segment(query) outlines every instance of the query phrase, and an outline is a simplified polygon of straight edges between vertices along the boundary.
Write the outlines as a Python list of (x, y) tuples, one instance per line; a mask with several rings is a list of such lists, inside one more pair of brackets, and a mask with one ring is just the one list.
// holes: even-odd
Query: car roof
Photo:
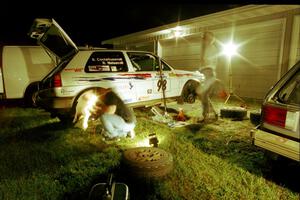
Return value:
[(155, 54), (152, 52), (148, 51), (132, 50), (113, 49), (109, 49), (96, 47), (97, 48), (91, 47), (79, 47), (79, 49), (78, 47), (79, 51), (93, 51), (102, 52), (100, 51), (107, 52), (121, 52), (125, 53), (129, 52), (140, 53), (146, 53)]

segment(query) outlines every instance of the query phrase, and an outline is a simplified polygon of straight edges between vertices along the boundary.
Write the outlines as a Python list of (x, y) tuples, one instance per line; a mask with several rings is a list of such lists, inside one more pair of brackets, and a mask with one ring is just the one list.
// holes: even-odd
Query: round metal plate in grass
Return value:
[(155, 147), (136, 147), (138, 148), (133, 148), (125, 150), (124, 153), (123, 160), (126, 168), (131, 175), (136, 176), (140, 178), (147, 178), (145, 177), (152, 178), (157, 178), (162, 177), (169, 173), (172, 170), (173, 166), (173, 159), (171, 154), (162, 149)]

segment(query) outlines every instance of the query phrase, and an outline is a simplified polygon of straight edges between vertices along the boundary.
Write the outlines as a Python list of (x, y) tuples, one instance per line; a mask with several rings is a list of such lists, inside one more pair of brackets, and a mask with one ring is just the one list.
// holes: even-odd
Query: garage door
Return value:
[(292, 32), (291, 44), (290, 57), (289, 64), (289, 68), (291, 68), (299, 59), (300, 61), (300, 15), (296, 15), (298, 16), (294, 16)]
[[(239, 54), (238, 56), (232, 57), (231, 65), (233, 74), (233, 88), (235, 93), (243, 97), (262, 99), (270, 88), (279, 78), (280, 65), (280, 61), (282, 50), (282, 44), (284, 21), (280, 19), (281, 20), (274, 20), (242, 26), (235, 29), (233, 37), (236, 43), (241, 45), (238, 50)], [(223, 31), (216, 33), (216, 37), (220, 38), (221, 41), (226, 41), (227, 34)]]
[(191, 70), (195, 70), (199, 68), (200, 59), (201, 43), (201, 35), (199, 34), (200, 35), (195, 35), (187, 37), (174, 39), (165, 40), (161, 40), (160, 42), (162, 51), (162, 57), (171, 65), (175, 68), (178, 69)]
[[(239, 49), (240, 56), (232, 57), (231, 65), (233, 73), (233, 84), (234, 92), (240, 96), (243, 97), (262, 99), (270, 87), (277, 81), (279, 71), (283, 31), (284, 21), (280, 19), (238, 26), (237, 25), (234, 29), (231, 27), (213, 30), (209, 30), (214, 33), (217, 40), (225, 44), (232, 37), (236, 43), (242, 44)], [(163, 58), (175, 67), (181, 69), (194, 70), (198, 69), (200, 60), (201, 40), (201, 34), (183, 38), (161, 41)], [(220, 56), (217, 68), (217, 76), (228, 86), (228, 66), (226, 63), (226, 59), (224, 56)]]

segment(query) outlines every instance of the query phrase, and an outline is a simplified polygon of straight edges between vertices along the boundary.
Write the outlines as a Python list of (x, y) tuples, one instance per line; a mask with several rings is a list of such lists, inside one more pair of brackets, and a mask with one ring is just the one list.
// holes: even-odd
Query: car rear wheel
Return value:
[(38, 87), (38, 82), (33, 82), (35, 83), (30, 84), (27, 88), (25, 92), (24, 97), (25, 106), (28, 107), (37, 107), (36, 102)]

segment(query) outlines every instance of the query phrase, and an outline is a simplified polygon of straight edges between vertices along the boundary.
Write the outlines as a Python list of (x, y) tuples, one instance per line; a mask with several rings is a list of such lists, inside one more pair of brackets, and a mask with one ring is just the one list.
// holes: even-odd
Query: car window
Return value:
[(136, 72), (137, 71), (154, 71), (155, 69), (156, 64), (158, 63), (156, 57), (153, 55), (146, 53), (135, 53), (130, 52), (128, 55), (133, 66)]
[(121, 72), (128, 71), (128, 69), (124, 56), (122, 52), (95, 52), (91, 54), (90, 58), (89, 58), (85, 67), (85, 72), (92, 73), (111, 72)]
[[(136, 71), (155, 71), (159, 70), (159, 64), (158, 57), (155, 56), (149, 53), (130, 52), (128, 55), (135, 70)], [(161, 61), (162, 67), (162, 69), (167, 71), (171, 70), (169, 66), (166, 63), (162, 62)]]
[(57, 56), (60, 58), (62, 58), (66, 56), (71, 55), (74, 49), (74, 48), (68, 41), (61, 32), (56, 26), (51, 26), (47, 32), (47, 34), (44, 34), (40, 41), (42, 44)]
[(289, 79), (289, 80), (279, 92), (279, 99), (284, 103), (292, 104), (300, 106), (300, 70), (298, 70), (296, 74)]
[(169, 71), (172, 69), (163, 61), (161, 61), (162, 70), (165, 71)]

